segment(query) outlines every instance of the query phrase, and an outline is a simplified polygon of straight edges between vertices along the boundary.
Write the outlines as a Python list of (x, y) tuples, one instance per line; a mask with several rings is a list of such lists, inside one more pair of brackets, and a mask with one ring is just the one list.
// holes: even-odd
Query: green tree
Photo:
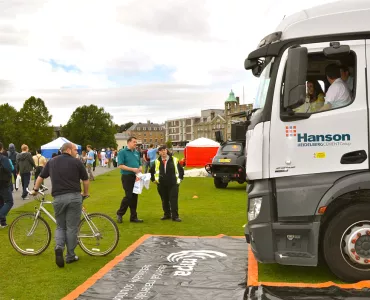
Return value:
[(70, 140), (84, 147), (88, 144), (92, 145), (92, 147), (100, 148), (105, 147), (112, 147), (116, 148), (117, 144), (114, 135), (117, 131), (115, 126), (112, 120), (112, 116), (103, 109), (91, 104), (90, 106), (82, 106), (77, 108), (72, 114), (67, 124), (62, 129), (62, 134)]
[(166, 140), (166, 144), (167, 148), (172, 149), (173, 146), (172, 141), (170, 138), (167, 142)]
[(53, 129), (50, 125), (52, 118), (43, 100), (32, 96), (27, 100), (25, 101), (23, 106), (19, 113), (19, 126), (17, 126), (17, 131), (18, 129), (20, 135), (19, 139), (19, 143), (23, 144), (27, 144), (32, 151), (39, 149), (42, 145), (51, 141), (53, 136)]
[(121, 133), (125, 131), (131, 127), (134, 123), (131, 121), (129, 122), (128, 122), (124, 124), (119, 125), (117, 124), (114, 125), (117, 133)]
[(128, 122), (124, 124), (120, 125), (120, 132), (122, 132), (127, 130), (134, 124), (131, 120), (130, 122)]
[(1, 141), (6, 149), (10, 143), (15, 144), (17, 150), (20, 146), (20, 132), (18, 126), (18, 121), (19, 115), (17, 110), (12, 106), (7, 103), (0, 106), (0, 143)]

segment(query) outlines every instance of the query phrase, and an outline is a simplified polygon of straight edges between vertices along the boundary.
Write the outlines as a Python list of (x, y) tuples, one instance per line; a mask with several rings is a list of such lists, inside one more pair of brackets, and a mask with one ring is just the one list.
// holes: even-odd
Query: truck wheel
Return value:
[(216, 188), (226, 188), (228, 185), (227, 181), (226, 183), (222, 182), (222, 179), (220, 178), (214, 178), (214, 184)]
[(353, 282), (370, 279), (370, 203), (363, 203), (363, 202), (346, 207), (333, 218), (328, 225), (323, 237), (323, 248), (325, 260), (331, 271), (338, 277), (344, 281), (349, 282)]

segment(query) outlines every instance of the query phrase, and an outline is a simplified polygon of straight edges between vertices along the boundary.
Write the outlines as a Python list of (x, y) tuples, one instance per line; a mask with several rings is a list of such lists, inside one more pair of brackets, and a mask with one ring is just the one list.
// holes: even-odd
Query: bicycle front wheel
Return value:
[(18, 252), (24, 255), (38, 255), (45, 251), (49, 245), (51, 240), (51, 232), (50, 227), (46, 221), (40, 216), (36, 219), (34, 214), (30, 213), (26, 213), (21, 215), (14, 220), (11, 224), (9, 230), (9, 239), (14, 249)]
[(79, 225), (78, 238), (78, 242), (82, 250), (88, 254), (94, 256), (104, 256), (112, 252), (116, 247), (118, 243), (119, 239), (119, 231), (117, 226), (113, 219), (108, 216), (104, 214), (98, 213), (93, 213), (88, 215), (82, 219)]

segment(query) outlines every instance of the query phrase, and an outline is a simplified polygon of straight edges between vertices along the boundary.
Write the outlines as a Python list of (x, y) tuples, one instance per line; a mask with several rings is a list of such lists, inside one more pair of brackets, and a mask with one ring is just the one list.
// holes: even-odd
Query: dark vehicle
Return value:
[(245, 143), (234, 141), (228, 141), (221, 145), (216, 155), (213, 159), (211, 164), (207, 164), (205, 168), (208, 173), (211, 174), (214, 179), (214, 184), (216, 188), (227, 188), (229, 181), (236, 181), (241, 184), (246, 181), (245, 164), (245, 157), (244, 155)]
[[(213, 158), (212, 163), (205, 166), (205, 170), (214, 177), (214, 184), (216, 188), (227, 188), (229, 181), (235, 181), (241, 184), (246, 182), (246, 174), (245, 165), (246, 161), (245, 156), (245, 150), (246, 132), (249, 121), (240, 121), (231, 125), (231, 140), (225, 141), (227, 142), (222, 141), (222, 132), (216, 132), (216, 140), (221, 143), (221, 145), (215, 157)], [(232, 114), (232, 117), (250, 117), (246, 112)]]

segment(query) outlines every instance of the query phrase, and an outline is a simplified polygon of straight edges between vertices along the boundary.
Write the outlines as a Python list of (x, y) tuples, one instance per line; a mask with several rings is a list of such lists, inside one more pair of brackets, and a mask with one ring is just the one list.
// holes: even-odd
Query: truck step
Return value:
[(286, 252), (276, 253), (280, 256), (293, 257), (310, 258), (313, 258), (314, 256), (309, 253), (305, 252), (300, 252), (292, 251), (288, 251), (290, 252)]
[[(291, 224), (279, 223), (274, 223), (273, 222), (272, 227), (275, 231), (280, 231), (287, 230), (292, 231), (292, 229), (293, 229)], [(313, 228), (313, 224), (311, 223), (307, 223), (309, 224), (295, 224), (294, 227), (294, 231), (298, 231), (303, 232), (311, 231)]]
[(277, 263), (284, 265), (308, 266), (316, 266), (317, 264), (317, 257), (312, 255), (312, 254), (305, 252), (298, 252), (290, 251), (288, 252), (275, 252), (275, 259)]

